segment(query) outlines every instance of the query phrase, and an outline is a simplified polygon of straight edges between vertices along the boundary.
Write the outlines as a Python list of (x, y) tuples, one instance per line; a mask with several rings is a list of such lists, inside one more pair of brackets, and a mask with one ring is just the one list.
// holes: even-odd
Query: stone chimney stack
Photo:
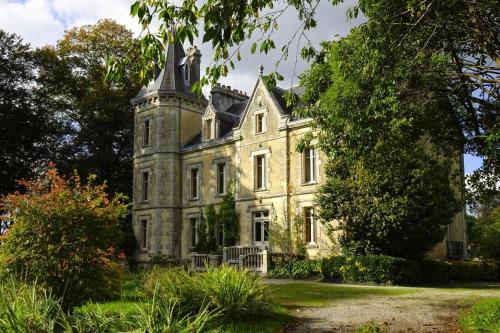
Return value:
[(231, 89), (231, 86), (220, 85), (220, 83), (216, 83), (218, 84), (212, 88), (211, 93), (211, 101), (214, 106), (219, 110), (224, 111), (232, 105), (243, 101), (249, 98), (242, 92), (235, 89)]

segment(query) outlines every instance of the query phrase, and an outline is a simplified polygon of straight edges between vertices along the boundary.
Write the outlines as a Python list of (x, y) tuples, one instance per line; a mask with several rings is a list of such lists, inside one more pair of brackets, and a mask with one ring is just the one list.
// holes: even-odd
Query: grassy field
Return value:
[(470, 310), (463, 313), (460, 317), (460, 326), (465, 333), (500, 333), (500, 296), (495, 298), (487, 298), (475, 304)]
[[(487, 293), (491, 290), (495, 293), (500, 293), (500, 286), (478, 285), (470, 285), (450, 287), (426, 288), (393, 287), (381, 286), (357, 286), (305, 281), (290, 281), (270, 280), (269, 287), (272, 297), (276, 305), (272, 314), (267, 318), (262, 318), (257, 321), (220, 322), (220, 332), (231, 333), (235, 332), (264, 333), (278, 332), (289, 322), (294, 319), (294, 310), (303, 307), (324, 307), (343, 300), (368, 298), (369, 297), (386, 297), (423, 293), (430, 291), (443, 290), (460, 293), (464, 293), (464, 298), (467, 298), (468, 292), (475, 293)], [(132, 314), (137, 311), (142, 304), (142, 296), (139, 286), (139, 275), (129, 274), (123, 281), (120, 299), (103, 303), (94, 303), (85, 305), (82, 307), (99, 307), (103, 312)], [(477, 313), (485, 308), (492, 309), (492, 304), (489, 303), (472, 311), (468, 317), (464, 315), (461, 320), (462, 324), (478, 322), (482, 317)], [(490, 332), (470, 329), (466, 332)], [(497, 298), (496, 304), (500, 307), (500, 302)], [(493, 332), (500, 333), (500, 331)]]

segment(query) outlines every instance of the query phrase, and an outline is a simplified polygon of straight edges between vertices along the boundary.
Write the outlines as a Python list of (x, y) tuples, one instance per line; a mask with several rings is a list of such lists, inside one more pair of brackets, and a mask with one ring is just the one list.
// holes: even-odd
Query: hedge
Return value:
[(417, 261), (394, 257), (379, 255), (370, 255), (366, 256), (337, 256), (316, 260), (306, 259), (300, 260), (291, 258), (287, 261), (274, 262), (268, 276), (278, 278), (322, 278), (326, 280), (345, 282), (407, 285), (432, 284), (456, 282), (491, 281), (500, 281), (500, 264), (492, 261), (450, 261), (434, 259), (426, 259)]
[(355, 257), (345, 256), (339, 256), (323, 259), (321, 263), (321, 276), (326, 280), (333, 280), (345, 282), (359, 282), (366, 283), (411, 285), (420, 284), (430, 284), (452, 282), (495, 281), (500, 281), (500, 266), (497, 262), (483, 261), (449, 261), (434, 259), (425, 259), (416, 261), (393, 257), (380, 255), (374, 255), (370, 256), (359, 256)]
[(298, 278), (302, 279), (307, 278), (321, 278), (321, 260), (301, 259), (303, 260), (293, 259), (287, 262), (274, 263), (271, 268), (267, 276), (275, 278)]

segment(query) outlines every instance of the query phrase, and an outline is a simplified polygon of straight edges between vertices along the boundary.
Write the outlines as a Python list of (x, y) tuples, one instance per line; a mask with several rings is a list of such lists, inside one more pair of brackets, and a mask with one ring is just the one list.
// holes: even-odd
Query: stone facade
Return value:
[[(139, 247), (136, 257), (139, 263), (147, 263), (152, 255), (168, 255), (176, 258), (189, 259), (196, 239), (196, 228), (203, 215), (203, 208), (209, 204), (219, 205), (230, 183), (234, 184), (236, 204), (240, 214), (240, 245), (258, 245), (273, 250), (267, 239), (266, 227), (283, 220), (284, 214), (300, 214), (308, 221), (305, 235), (309, 256), (314, 257), (329, 254), (332, 244), (324, 226), (315, 219), (313, 201), (317, 187), (323, 180), (324, 155), (312, 146), (303, 153), (297, 152), (295, 148), (300, 139), (310, 131), (310, 120), (295, 118), (282, 100), (285, 90), (279, 88), (267, 89), (260, 74), (250, 96), (225, 86), (216, 85), (212, 90), (209, 102), (190, 93), (190, 87), (199, 77), (199, 51), (192, 47), (186, 54), (180, 45), (169, 45), (167, 53), (167, 63), (151, 85), (143, 89), (132, 102), (135, 110), (133, 218), (133, 225)], [(463, 242), (465, 237), (463, 215), (459, 213), (451, 225), (446, 238), (432, 253), (436, 256), (447, 256), (449, 241)], [(300, 94), (300, 87), (295, 87), (295, 92)]]

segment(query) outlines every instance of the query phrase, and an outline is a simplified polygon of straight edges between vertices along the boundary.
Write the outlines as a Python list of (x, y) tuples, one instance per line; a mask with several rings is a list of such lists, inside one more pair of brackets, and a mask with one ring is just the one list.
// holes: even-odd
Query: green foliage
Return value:
[(32, 332), (49, 333), (54, 332), (61, 318), (62, 312), (59, 303), (47, 292), (41, 289), (34, 284), (28, 284), (18, 283), (11, 278), (7, 283), (0, 283), (0, 331), (5, 333)]
[(207, 225), (206, 238), (206, 248), (203, 250), (210, 252), (216, 252), (218, 247), (218, 231), (220, 224), (217, 217), (217, 212), (213, 204), (210, 204), (205, 207), (204, 212), (204, 221)]
[(374, 323), (367, 323), (361, 326), (356, 329), (355, 333), (382, 333), (387, 332)]
[(120, 241), (119, 219), (128, 213), (128, 206), (125, 202), (126, 198), (118, 195), (111, 200), (105, 191), (106, 186), (94, 184), (94, 178), (90, 177), (84, 186), (77, 176), (66, 179), (58, 174), (52, 165), (42, 179), (20, 182), (25, 188), (26, 194), (17, 193), (4, 197), (0, 202), (0, 209), (8, 213), (3, 217), (15, 222), (8, 231), (0, 247), (0, 270), (31, 282), (36, 281), (42, 286), (50, 289), (55, 296), (62, 299), (65, 308), (78, 304), (90, 298), (99, 299), (116, 294), (120, 273), (119, 254), (114, 248)]
[(476, 256), (480, 256), (484, 258), (490, 258), (500, 260), (500, 205), (491, 209), (485, 208), (482, 212), (481, 216), (471, 221), (470, 229), (470, 241), (472, 245), (472, 254)]
[(483, 300), (477, 303), (468, 311), (460, 315), (459, 322), (464, 333), (500, 333), (500, 299), (496, 298)]
[(170, 269), (166, 270), (156, 269), (145, 275), (143, 286), (145, 294), (150, 296), (157, 292), (169, 299), (176, 301), (183, 313), (198, 312), (206, 306), (210, 309), (218, 311), (226, 318), (250, 318), (267, 314), (270, 304), (267, 287), (259, 277), (254, 274), (224, 265), (216, 268), (208, 268), (206, 273), (198, 274), (192, 273), (182, 269)]
[[(305, 107), (299, 111), (300, 115), (312, 117), (317, 128), (319, 146), (329, 157), (326, 167), (326, 181), (316, 197), (320, 208), (319, 216), (324, 221), (338, 220), (344, 233), (339, 242), (346, 252), (357, 254), (382, 254), (412, 258), (421, 257), (444, 237), (445, 227), (462, 207), (452, 186), (461, 187), (460, 183), (452, 181), (459, 170), (458, 161), (461, 152), (459, 124), (453, 116), (453, 107), (446, 94), (446, 81), (441, 76), (449, 70), (448, 59), (442, 55), (423, 52), (410, 55), (390, 47), (392, 41), (383, 35), (372, 37), (369, 24), (352, 30), (349, 36), (336, 42), (323, 44), (325, 57), (303, 76), (302, 82), (308, 85), (304, 97)], [(329, 79), (323, 76), (316, 80), (317, 72), (326, 69)]]
[(497, 262), (477, 261), (446, 261), (434, 259), (412, 260), (387, 256), (375, 256), (337, 256), (323, 259), (321, 265), (321, 273), (323, 278), (327, 280), (368, 283), (387, 284), (407, 284), (411, 285), (420, 284), (431, 284), (452, 282), (497, 281), (500, 277), (500, 266)]
[(10, 283), (0, 284), (0, 331), (7, 333), (29, 332), (48, 333), (64, 332), (70, 333), (105, 332), (158, 332), (191, 333), (208, 331), (208, 328), (213, 329), (213, 321), (218, 315), (216, 311), (210, 311), (205, 307), (195, 314), (186, 315), (182, 313), (174, 300), (167, 298), (156, 291), (142, 306), (137, 306), (135, 311), (128, 313), (122, 310), (112, 312), (103, 310), (101, 306), (97, 305), (80, 308), (69, 314), (64, 311), (59, 302), (47, 292), (35, 284), (23, 284), (11, 279)]
[(234, 184), (229, 184), (227, 193), (224, 196), (217, 213), (217, 217), (219, 225), (222, 226), (223, 234), (222, 246), (234, 246), (239, 240), (240, 234), (239, 217), (239, 213), (236, 207), (235, 199), (234, 194)]
[(235, 246), (239, 238), (240, 231), (239, 228), (239, 212), (237, 211), (234, 196), (234, 187), (230, 185), (228, 190), (219, 206), (218, 211), (213, 204), (206, 206), (204, 210), (204, 220), (199, 223), (197, 231), (198, 233), (198, 242), (195, 247), (195, 252), (207, 252), (212, 253), (221, 251), (223, 246)]
[(46, 99), (41, 83), (40, 74), (43, 69), (36, 53), (16, 35), (8, 33), (0, 29), (0, 143), (0, 155), (4, 161), (0, 175), (0, 196), (19, 189), (16, 180), (33, 176), (41, 161), (46, 161), (53, 153), (55, 148), (58, 144), (58, 134), (62, 127), (60, 119), (56, 118), (54, 109), (51, 101)]
[(319, 278), (321, 275), (321, 260), (304, 259), (302, 260), (293, 260), (278, 264), (273, 264), (272, 268), (268, 273), (268, 277), (275, 278), (296, 278), (300, 279), (307, 278)]
[(304, 231), (305, 221), (303, 216), (300, 212), (300, 209), (295, 201), (290, 207), (290, 213), (285, 209), (279, 218), (275, 211), (273, 214), (269, 232), (269, 240), (273, 247), (274, 252), (280, 251), (281, 253), (291, 257), (292, 258), (305, 258), (307, 255), (305, 244), (305, 229)]

